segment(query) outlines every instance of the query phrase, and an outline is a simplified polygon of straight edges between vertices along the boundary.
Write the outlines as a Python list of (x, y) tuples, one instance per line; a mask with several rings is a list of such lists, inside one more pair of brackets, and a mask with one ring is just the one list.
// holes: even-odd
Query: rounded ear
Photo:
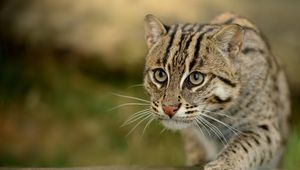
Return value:
[(151, 14), (147, 14), (144, 19), (145, 25), (145, 37), (148, 48), (150, 48), (163, 36), (167, 34), (167, 31), (164, 25), (163, 25), (161, 21)]
[(233, 25), (227, 25), (225, 26), (218, 32), (213, 36), (213, 40), (214, 42), (221, 51), (227, 54), (228, 54), (228, 56), (233, 58), (234, 57), (238, 55), (242, 46), (244, 31), (242, 27), (236, 24), (231, 24)]

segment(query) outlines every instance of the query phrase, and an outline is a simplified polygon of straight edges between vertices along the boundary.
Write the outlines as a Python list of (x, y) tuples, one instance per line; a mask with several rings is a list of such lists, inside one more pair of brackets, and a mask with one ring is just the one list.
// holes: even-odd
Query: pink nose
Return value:
[(178, 106), (162, 106), (162, 108), (165, 114), (171, 118), (173, 117), (178, 109)]

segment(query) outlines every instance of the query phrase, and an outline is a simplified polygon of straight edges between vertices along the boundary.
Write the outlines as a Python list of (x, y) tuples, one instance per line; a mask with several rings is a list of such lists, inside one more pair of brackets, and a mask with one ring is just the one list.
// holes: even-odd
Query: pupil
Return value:
[(198, 74), (194, 74), (193, 78), (194, 76), (194, 80), (198, 80), (199, 79), (199, 75)]
[(162, 77), (160, 78), (164, 77), (164, 73), (161, 71), (159, 71), (159, 77)]

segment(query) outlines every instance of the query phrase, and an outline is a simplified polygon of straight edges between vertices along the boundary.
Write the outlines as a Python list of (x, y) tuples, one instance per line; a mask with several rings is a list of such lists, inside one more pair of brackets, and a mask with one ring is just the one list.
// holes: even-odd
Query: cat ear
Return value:
[(234, 24), (230, 25), (227, 25), (223, 27), (220, 31), (215, 34), (213, 38), (214, 42), (222, 52), (226, 53), (230, 56), (228, 57), (235, 57), (239, 52), (242, 46), (244, 31), (242, 27), (238, 25)]
[(150, 48), (163, 36), (167, 34), (167, 31), (165, 27), (162, 23), (161, 21), (151, 14), (147, 14), (149, 15), (146, 15), (144, 20), (145, 22), (145, 37), (148, 48)]

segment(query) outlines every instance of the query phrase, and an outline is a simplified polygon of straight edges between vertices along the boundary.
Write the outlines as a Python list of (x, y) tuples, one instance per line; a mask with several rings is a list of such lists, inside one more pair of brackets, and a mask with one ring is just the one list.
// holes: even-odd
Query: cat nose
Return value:
[(167, 106), (163, 105), (162, 108), (165, 114), (171, 118), (175, 115), (176, 111), (179, 109), (179, 105), (173, 106)]

